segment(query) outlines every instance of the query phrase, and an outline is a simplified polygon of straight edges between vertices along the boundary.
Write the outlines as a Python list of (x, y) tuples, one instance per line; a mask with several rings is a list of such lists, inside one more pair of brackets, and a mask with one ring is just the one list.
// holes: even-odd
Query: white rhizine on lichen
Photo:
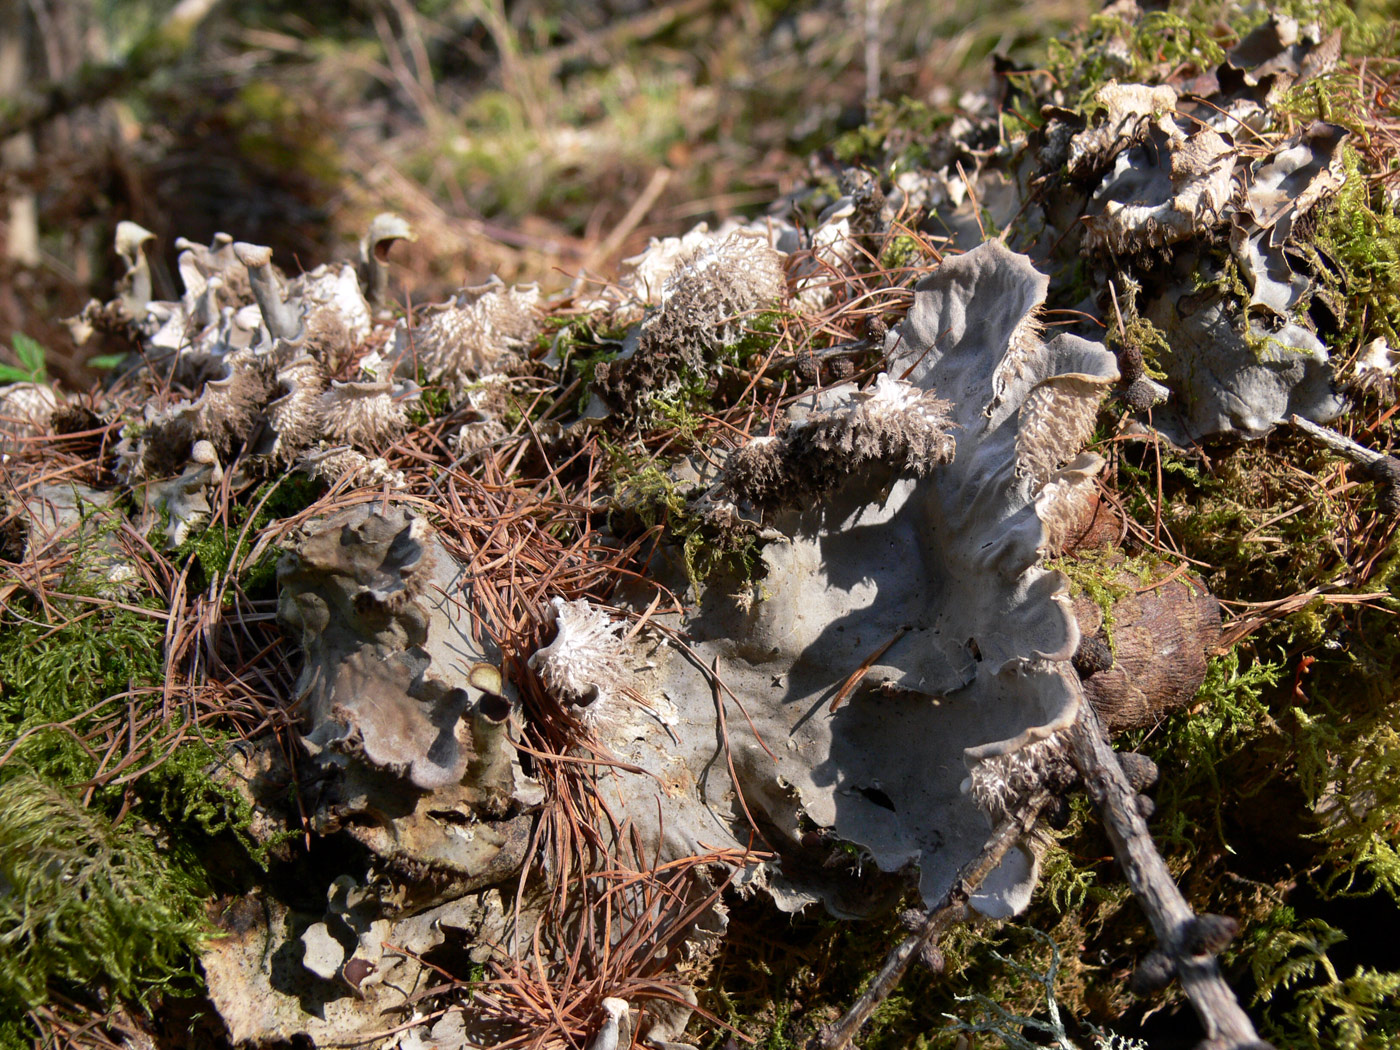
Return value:
[(626, 687), (626, 646), (619, 633), (626, 624), (612, 621), (606, 614), (583, 599), (570, 602), (556, 596), (552, 601), (557, 633), (550, 644), (536, 651), (529, 659), (529, 666), (538, 672), (546, 688), (558, 699), (581, 708), (580, 715), (585, 722), (594, 722), (607, 709), (614, 697)]
[(725, 466), (723, 488), (735, 498), (759, 508), (786, 505), (812, 494), (828, 491), (868, 462), (881, 462), (923, 478), (935, 466), (952, 460), (956, 444), (948, 432), (951, 425), (947, 403), (932, 393), (883, 373), (864, 391), (849, 389), (837, 403), (826, 405), (799, 422), (790, 425), (783, 435), (754, 438), (732, 454)]
[(739, 229), (718, 243), (708, 243), (675, 266), (661, 289), (661, 305), (650, 311), (633, 335), (634, 345), (613, 361), (596, 365), (594, 376), (596, 391), (612, 405), (638, 412), (648, 400), (676, 392), (687, 378), (694, 379), (711, 367), (715, 353), (741, 339), (748, 315), (786, 300), (787, 286), (782, 253), (773, 248), (765, 234)]
[(680, 343), (682, 349), (698, 349), (731, 344), (742, 334), (738, 323), (746, 315), (787, 297), (782, 254), (775, 250), (765, 236), (747, 231), (735, 231), (722, 241), (707, 244), (676, 266), (663, 283), (660, 309), (643, 324), (643, 334), (659, 341)]
[(416, 327), (400, 322), (394, 334), (393, 354), (403, 375), (415, 366), (424, 379), (457, 390), (474, 377), (494, 371), (505, 354), (530, 346), (539, 330), (538, 285), (507, 287), (498, 278), (483, 286), (465, 289), (451, 302), (433, 310)]
[(946, 431), (949, 427), (948, 404), (932, 393), (880, 372), (871, 388), (854, 393), (848, 402), (828, 413), (811, 418), (806, 424), (807, 440), (815, 447), (847, 457), (852, 468), (868, 460), (881, 460), (923, 477), (933, 465), (951, 460), (955, 443)]
[(391, 469), (384, 458), (371, 458), (356, 450), (345, 446), (311, 450), (303, 453), (296, 467), (313, 479), (322, 479), (333, 485), (348, 476), (352, 484), (362, 486), (387, 486), (395, 491), (407, 488), (407, 482), (403, 471)]
[(1364, 347), (1354, 366), (1353, 376), (1349, 385), (1359, 393), (1372, 392), (1387, 402), (1395, 398), (1397, 373), (1400, 373), (1400, 352), (1392, 348), (1384, 338), (1376, 338)]
[(702, 222), (679, 237), (652, 238), (644, 251), (623, 261), (623, 274), (618, 283), (618, 288), (642, 304), (653, 305), (659, 302), (666, 283), (677, 267), (728, 236), (729, 230), (711, 231), (706, 223)]
[(1067, 763), (1064, 741), (1059, 733), (1053, 733), (1013, 752), (984, 759), (973, 767), (963, 787), (976, 805), (995, 822), (1009, 815), (1021, 801), (1038, 789), (1048, 786), (1047, 779), (1062, 779), (1061, 770)]
[(407, 406), (418, 394), (417, 388), (407, 383), (393, 384), (386, 382), (332, 382), (330, 390), (321, 395), (319, 405), (325, 424), (325, 432), (331, 440), (354, 445), (367, 450), (376, 450), (382, 444), (395, 437), (407, 426)]
[(800, 236), (796, 228), (785, 222), (771, 217), (743, 224), (731, 219), (714, 231), (703, 221), (680, 237), (652, 238), (645, 250), (622, 261), (618, 280), (592, 296), (576, 299), (576, 305), (586, 311), (605, 315), (612, 327), (625, 327), (639, 321), (645, 308), (660, 305), (668, 279), (680, 268), (687, 265), (704, 252), (722, 244), (737, 232), (746, 236), (762, 238), (782, 256), (797, 248)]
[(285, 460), (314, 440), (323, 425), (320, 400), (327, 384), (320, 366), (310, 355), (304, 354), (295, 358), (276, 373), (276, 381), (281, 394), (267, 405), (266, 415), (269, 428), (275, 436), (269, 453), (277, 460)]

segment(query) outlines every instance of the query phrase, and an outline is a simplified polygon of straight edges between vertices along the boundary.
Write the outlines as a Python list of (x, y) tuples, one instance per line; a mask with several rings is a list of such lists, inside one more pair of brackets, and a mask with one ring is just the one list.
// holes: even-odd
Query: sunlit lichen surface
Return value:
[(750, 214), (654, 238), (606, 280), (511, 272), (432, 304), (394, 301), (395, 270), (424, 231), (388, 212), (370, 222), (357, 259), (302, 260), (228, 233), (166, 245), (132, 221), (115, 230), (118, 285), (71, 320), (73, 334), (120, 350), (90, 391), (49, 382), (42, 345), (16, 337), (0, 397), (0, 1045), (516, 1047), (805, 1045), (858, 995), (890, 947), (1026, 798), (1050, 792), (1039, 823), (971, 894), (972, 918), (943, 936), (859, 1036), (862, 1047), (1195, 1045), (1201, 1034), (1176, 986), (1135, 993), (1153, 939), (1062, 749), (1087, 704), (1129, 750), (1156, 762), (1152, 834), (1193, 908), (1240, 921), (1221, 965), (1261, 1033), (1280, 1047), (1380, 1049), (1400, 1042), (1400, 844), (1397, 383), (1400, 349), (1400, 40), (1384, 13), (1322, 4), (1258, 10), (1217, 3), (1148, 11), (1122, 0), (957, 99), (869, 99), (863, 123), (812, 154), (805, 182)]

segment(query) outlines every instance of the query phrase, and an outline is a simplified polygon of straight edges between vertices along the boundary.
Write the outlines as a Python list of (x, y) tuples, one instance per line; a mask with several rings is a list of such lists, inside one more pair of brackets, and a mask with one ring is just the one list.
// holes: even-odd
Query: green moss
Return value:
[(135, 827), (112, 828), (104, 816), (79, 804), (69, 793), (32, 774), (20, 773), (0, 783), (0, 927), (0, 998), (30, 1008), (45, 1002), (51, 982), (58, 981), (87, 994), (99, 991), (138, 1002), (175, 977), (189, 972), (189, 948), (202, 937), (201, 900), (196, 888), (177, 878), (158, 854), (154, 834)]
[(720, 361), (740, 366), (749, 363), (756, 357), (760, 358), (767, 355), (783, 338), (786, 332), (786, 325), (792, 316), (780, 311), (769, 310), (759, 312), (744, 320), (742, 333), (737, 341), (724, 349), (720, 356)]
[[(296, 514), (312, 504), (326, 489), (325, 483), (300, 474), (286, 473), (231, 501), (227, 520), (209, 524), (192, 531), (177, 551), (178, 560), (193, 558), (199, 570), (192, 583), (200, 590), (212, 579), (233, 580), (250, 597), (270, 597), (274, 596), (276, 563), (281, 551), (275, 546), (268, 546), (251, 565), (247, 560), (256, 544), (259, 532), (273, 521)], [(235, 597), (232, 587), (224, 590), (224, 602), (231, 603)]]
[(881, 254), (880, 267), (886, 270), (900, 270), (920, 263), (924, 257), (918, 239), (905, 234), (899, 234), (889, 239)]
[[(78, 718), (77, 731), (126, 713), (128, 700), (140, 709), (152, 701), (116, 695), (163, 680), (164, 619), (117, 607), (61, 602), (51, 604), (52, 617), (41, 608), (30, 607), (21, 613), (12, 598), (11, 614), (0, 620), (0, 741), (18, 741), (8, 761), (41, 769), (46, 777), (58, 783), (81, 783), (96, 772), (96, 757), (63, 728), (42, 728)], [(156, 611), (159, 603), (149, 598), (132, 606)]]
[[(1225, 10), (1225, 4), (1195, 4), (1186, 10), (1150, 11), (1132, 23), (1112, 14), (1091, 15), (1087, 30), (1064, 39), (1049, 40), (1047, 67), (1069, 107), (1087, 109), (1095, 92), (1110, 80), (1141, 83), (1159, 81), (1164, 73), (1180, 66), (1202, 70), (1218, 64), (1224, 58), (1219, 17)], [(1229, 29), (1224, 29), (1228, 41), (1233, 35)]]
[[(1229, 600), (1268, 601), (1315, 587), (1352, 572), (1337, 536), (1346, 510), (1346, 498), (1317, 484), (1317, 477), (1332, 468), (1328, 456), (1305, 442), (1282, 438), (1243, 446), (1212, 461), (1210, 474), (1185, 455), (1149, 448), (1141, 463), (1119, 460), (1119, 496), (1130, 515), (1149, 532), (1157, 528), (1157, 518), (1175, 546), (1201, 566), (1200, 574), (1213, 594)], [(1269, 628), (1265, 640), (1309, 639), (1318, 643), (1325, 632), (1315, 606), (1304, 606)], [(1158, 496), (1156, 452), (1161, 452), (1162, 488)]]
[(1400, 973), (1389, 973), (1357, 965), (1348, 977), (1342, 977), (1329, 952), (1347, 940), (1346, 934), (1320, 919), (1299, 917), (1292, 908), (1280, 907), (1249, 935), (1251, 967), (1256, 983), (1255, 1003), (1264, 1005), (1265, 1032), (1283, 1046), (1310, 1050), (1388, 1050), (1400, 1040)]
[(612, 504), (623, 517), (616, 525), (625, 532), (629, 518), (649, 529), (662, 528), (665, 540), (678, 545), (687, 579), (697, 594), (702, 582), (717, 574), (729, 574), (739, 581), (753, 580), (758, 567), (758, 548), (753, 536), (728, 537), (715, 534), (690, 508), (687, 500), (661, 465), (650, 459), (639, 460), (614, 446), (608, 449), (612, 461), (611, 480), (613, 488)]
[(1091, 869), (1080, 865), (1072, 854), (1057, 845), (1051, 845), (1042, 853), (1040, 881), (1038, 891), (1053, 912), (1063, 914), (1081, 909), (1088, 903), (1091, 891), (1096, 886), (1098, 879), (1097, 873)]
[(1098, 607), (1101, 613), (1103, 630), (1111, 650), (1116, 651), (1113, 629), (1116, 623), (1114, 604), (1135, 592), (1134, 580), (1139, 585), (1148, 584), (1161, 568), (1163, 559), (1153, 554), (1128, 557), (1116, 549), (1078, 552), (1073, 556), (1046, 561), (1045, 567), (1063, 573), (1069, 580), (1071, 597), (1086, 597)]
[(833, 141), (831, 148), (837, 160), (846, 166), (868, 166), (876, 168), (889, 177), (925, 166), (929, 160), (928, 144), (935, 139), (938, 131), (952, 121), (953, 115), (945, 110), (936, 109), (924, 101), (907, 97), (894, 100), (877, 100), (872, 107), (862, 127), (844, 133)]
[(37, 600), (13, 593), (0, 619), (0, 776), (0, 937), (7, 950), (0, 960), (0, 1015), (12, 1016), (44, 1001), (50, 988), (66, 986), (69, 994), (101, 993), (137, 1003), (181, 974), (193, 976), (191, 953), (201, 936), (201, 900), (210, 890), (207, 849), (217, 835), (240, 843), (243, 857), (256, 856), (247, 832), (253, 814), (246, 799), (214, 775), (228, 735), (216, 726), (195, 724), (180, 692), (172, 705), (164, 699), (165, 604), (152, 594), (128, 594), (120, 604), (93, 596), (83, 560), (95, 554), (86, 543), (55, 591), (87, 597)]
[(1141, 748), (1163, 769), (1172, 770), (1159, 789), (1157, 838), (1175, 852), (1199, 854), (1204, 823), (1208, 819), (1220, 848), (1229, 848), (1222, 810), (1228, 800), (1237, 800), (1244, 788), (1236, 781), (1227, 792), (1222, 782), (1222, 769), (1245, 753), (1259, 749), (1261, 735), (1281, 734), (1263, 697), (1268, 689), (1278, 683), (1284, 671), (1281, 663), (1255, 660), (1244, 663), (1237, 647), (1208, 661), (1206, 677), (1189, 707), (1168, 717), (1166, 723), (1149, 734), (1137, 734), (1128, 744), (1129, 749)]
[(538, 349), (548, 353), (547, 362), (557, 361), (562, 378), (569, 382), (580, 381), (580, 388), (575, 407), (576, 412), (583, 413), (592, 397), (592, 385), (598, 364), (613, 360), (621, 351), (627, 329), (609, 329), (596, 326), (587, 318), (551, 318), (545, 320), (537, 345)]
[(1104, 334), (1105, 345), (1121, 357), (1124, 351), (1140, 353), (1147, 375), (1154, 380), (1166, 380), (1165, 362), (1172, 352), (1170, 342), (1164, 332), (1149, 320), (1141, 316), (1138, 310), (1138, 298), (1142, 286), (1126, 272), (1122, 276), (1122, 286), (1117, 291), (1115, 302), (1117, 307), (1116, 316), (1110, 319)]
[(447, 414), (452, 408), (452, 394), (446, 387), (426, 383), (420, 375), (419, 379), (420, 395), (414, 407), (408, 411), (408, 420), (411, 426), (418, 427), (426, 426), (430, 422)]
[(1313, 241), (1316, 249), (1329, 264), (1317, 267), (1319, 277), (1343, 305), (1343, 322), (1336, 343), (1350, 350), (1376, 337), (1386, 337), (1393, 345), (1400, 341), (1400, 215), (1379, 203), (1380, 185), (1373, 192), (1358, 152), (1349, 145), (1343, 147), (1344, 184), (1337, 195), (1319, 209)]

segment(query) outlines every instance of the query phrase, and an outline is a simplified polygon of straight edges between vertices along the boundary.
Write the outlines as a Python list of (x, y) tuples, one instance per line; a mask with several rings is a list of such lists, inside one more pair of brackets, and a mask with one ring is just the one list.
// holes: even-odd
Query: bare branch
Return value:
[(1225, 945), (1213, 933), (1230, 922), (1214, 916), (1197, 916), (1180, 893), (1139, 812), (1135, 794), (1091, 705), (1086, 703), (1069, 735), (1071, 756), (1100, 815), (1128, 881), (1152, 925), (1164, 955), (1173, 968), (1206, 1033), (1202, 1050), (1265, 1050), (1271, 1046), (1262, 1040), (1221, 975), (1214, 955)]

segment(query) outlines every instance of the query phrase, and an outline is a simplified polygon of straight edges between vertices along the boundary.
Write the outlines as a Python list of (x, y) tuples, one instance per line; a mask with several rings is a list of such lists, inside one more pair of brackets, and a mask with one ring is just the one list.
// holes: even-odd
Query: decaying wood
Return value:
[(1108, 641), (1103, 608), (1087, 597), (1075, 599), (1074, 610), (1084, 640), (1099, 640), (1112, 658), (1111, 665), (1088, 674), (1083, 683), (1084, 692), (1111, 733), (1148, 726), (1191, 700), (1205, 678), (1208, 652), (1214, 651), (1220, 639), (1221, 621), (1218, 604), (1201, 583), (1188, 577), (1166, 578), (1159, 583), (1144, 585), (1136, 575), (1124, 571), (1114, 582), (1127, 592), (1112, 603), (1111, 648)]
[(1053, 555), (1069, 554), (1080, 551), (1119, 546), (1125, 537), (1127, 529), (1126, 521), (1114, 506), (1102, 498), (1098, 492), (1092, 491), (1072, 507), (1073, 517), (1067, 515), (1065, 528), (1059, 544), (1051, 549)]
[(1158, 939), (1161, 953), (1167, 957), (1207, 1035), (1201, 1050), (1264, 1050), (1271, 1045), (1261, 1040), (1235, 996), (1221, 976), (1214, 954), (1223, 944), (1215, 932), (1223, 925), (1214, 917), (1196, 916), (1177, 887), (1138, 810), (1135, 793), (1122, 769), (1093, 706), (1087, 703), (1069, 735), (1071, 755), (1112, 843), (1117, 858)]
[(941, 933), (968, 916), (970, 898), (981, 884), (1001, 862), (1010, 848), (1023, 839), (1033, 826), (1050, 798), (1047, 792), (1040, 792), (1028, 799), (1016, 813), (1000, 822), (987, 840), (980, 853), (960, 870), (956, 879), (918, 929), (905, 938), (890, 953), (867, 989), (838, 1022), (821, 1027), (814, 1043), (817, 1050), (844, 1050), (874, 1012), (896, 988), (911, 964), (927, 946), (934, 944)]

